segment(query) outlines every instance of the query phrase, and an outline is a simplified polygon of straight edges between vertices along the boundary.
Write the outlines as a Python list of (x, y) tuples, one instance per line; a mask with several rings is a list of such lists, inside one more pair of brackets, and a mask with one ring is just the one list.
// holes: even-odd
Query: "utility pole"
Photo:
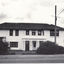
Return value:
[(57, 15), (56, 16), (57, 12), (57, 6), (55, 4), (55, 45), (56, 43), (56, 34), (57, 28), (56, 27)]
[[(55, 16), (52, 17), (55, 17), (55, 45), (56, 43), (56, 35), (57, 29), (56, 25), (57, 17), (57, 6), (55, 4)], [(58, 15), (62, 13), (64, 10), (63, 8), (62, 10)], [(59, 16), (58, 18), (60, 18)]]

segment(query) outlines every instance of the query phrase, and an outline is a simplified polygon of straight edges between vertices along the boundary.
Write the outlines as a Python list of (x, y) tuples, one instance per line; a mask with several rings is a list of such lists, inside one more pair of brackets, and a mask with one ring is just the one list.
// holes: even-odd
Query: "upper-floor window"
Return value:
[(18, 42), (10, 42), (10, 47), (18, 47)]
[(10, 30), (10, 36), (13, 36), (13, 30)]
[(15, 30), (15, 36), (19, 36), (19, 30)]
[(26, 30), (26, 35), (29, 35), (29, 30)]
[(32, 35), (36, 35), (36, 31), (34, 30), (32, 30)]
[(41, 30), (38, 30), (38, 35), (41, 35)]
[[(50, 30), (50, 36), (55, 36), (55, 30)], [(57, 29), (56, 34), (56, 36), (59, 36), (59, 31)]]

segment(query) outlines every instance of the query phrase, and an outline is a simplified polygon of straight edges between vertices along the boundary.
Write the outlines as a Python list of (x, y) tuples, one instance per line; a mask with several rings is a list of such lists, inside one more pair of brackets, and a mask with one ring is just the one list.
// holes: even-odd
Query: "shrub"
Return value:
[(53, 42), (47, 41), (46, 42), (42, 42), (39, 47), (36, 51), (37, 54), (60, 54), (64, 53), (64, 48), (60, 46), (59, 46)]
[(7, 42), (3, 43), (4, 42), (0, 41), (0, 55), (7, 54), (8, 52), (8, 46)]
[(58, 46), (57, 50), (57, 54), (64, 54), (64, 47), (60, 46)]

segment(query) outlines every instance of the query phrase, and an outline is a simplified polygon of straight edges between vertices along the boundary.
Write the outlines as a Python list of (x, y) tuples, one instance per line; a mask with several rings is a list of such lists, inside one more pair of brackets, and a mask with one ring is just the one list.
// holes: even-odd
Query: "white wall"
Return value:
[[(59, 31), (59, 36), (56, 37), (56, 43), (59, 45), (64, 47), (64, 31), (59, 30), (61, 31)], [(48, 40), (54, 42), (55, 42), (55, 36), (50, 36), (50, 31), (48, 30), (44, 30), (44, 35), (47, 39)]]
[[(0, 37), (6, 37), (6, 39), (9, 44), (10, 47), (10, 42), (18, 42), (18, 47), (14, 48), (13, 47), (11, 49), (14, 49), (14, 50), (25, 50), (25, 40), (24, 41), (22, 39), (24, 36), (30, 36), (31, 37), (32, 36), (32, 31), (30, 30), (30, 35), (26, 35), (26, 31), (25, 30), (19, 30), (19, 36), (15, 36), (15, 30), (13, 30), (13, 36), (11, 36), (9, 35), (9, 30), (0, 30)], [(57, 36), (57, 42), (59, 45), (64, 46), (64, 31), (59, 31), (59, 36)], [(54, 36), (50, 36), (50, 31), (49, 30), (44, 30), (44, 37), (46, 37), (46, 39), (54, 42), (54, 40), (55, 39)], [(33, 46), (32, 43), (30, 43), (30, 45), (31, 47), (30, 48), (31, 51), (34, 48), (32, 47)], [(39, 45), (39, 42), (38, 42), (39, 40), (37, 42), (36, 50), (38, 48)], [(36, 31), (36, 35), (34, 37), (36, 38), (37, 36), (40, 37), (38, 36), (38, 32)], [(41, 36), (43, 37), (43, 32)], [(32, 42), (32, 41), (31, 42)]]
[(48, 39), (46, 40), (54, 41), (54, 36), (50, 36), (50, 30), (44, 30), (44, 36)]
[(13, 47), (10, 49), (19, 50), (23, 49), (23, 43), (22, 38), (25, 34), (25, 30), (20, 30), (19, 32), (19, 36), (15, 36), (15, 30), (13, 30), (13, 36), (10, 36), (9, 34), (9, 30), (0, 30), (0, 37), (6, 37), (6, 40), (8, 43), (10, 47), (10, 42), (18, 42), (18, 47)]

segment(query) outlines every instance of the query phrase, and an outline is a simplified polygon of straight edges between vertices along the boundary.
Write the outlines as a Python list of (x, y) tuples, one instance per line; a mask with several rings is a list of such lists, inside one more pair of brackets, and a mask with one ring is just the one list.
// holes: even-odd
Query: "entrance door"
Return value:
[(29, 51), (29, 41), (26, 41), (25, 44), (25, 51)]

